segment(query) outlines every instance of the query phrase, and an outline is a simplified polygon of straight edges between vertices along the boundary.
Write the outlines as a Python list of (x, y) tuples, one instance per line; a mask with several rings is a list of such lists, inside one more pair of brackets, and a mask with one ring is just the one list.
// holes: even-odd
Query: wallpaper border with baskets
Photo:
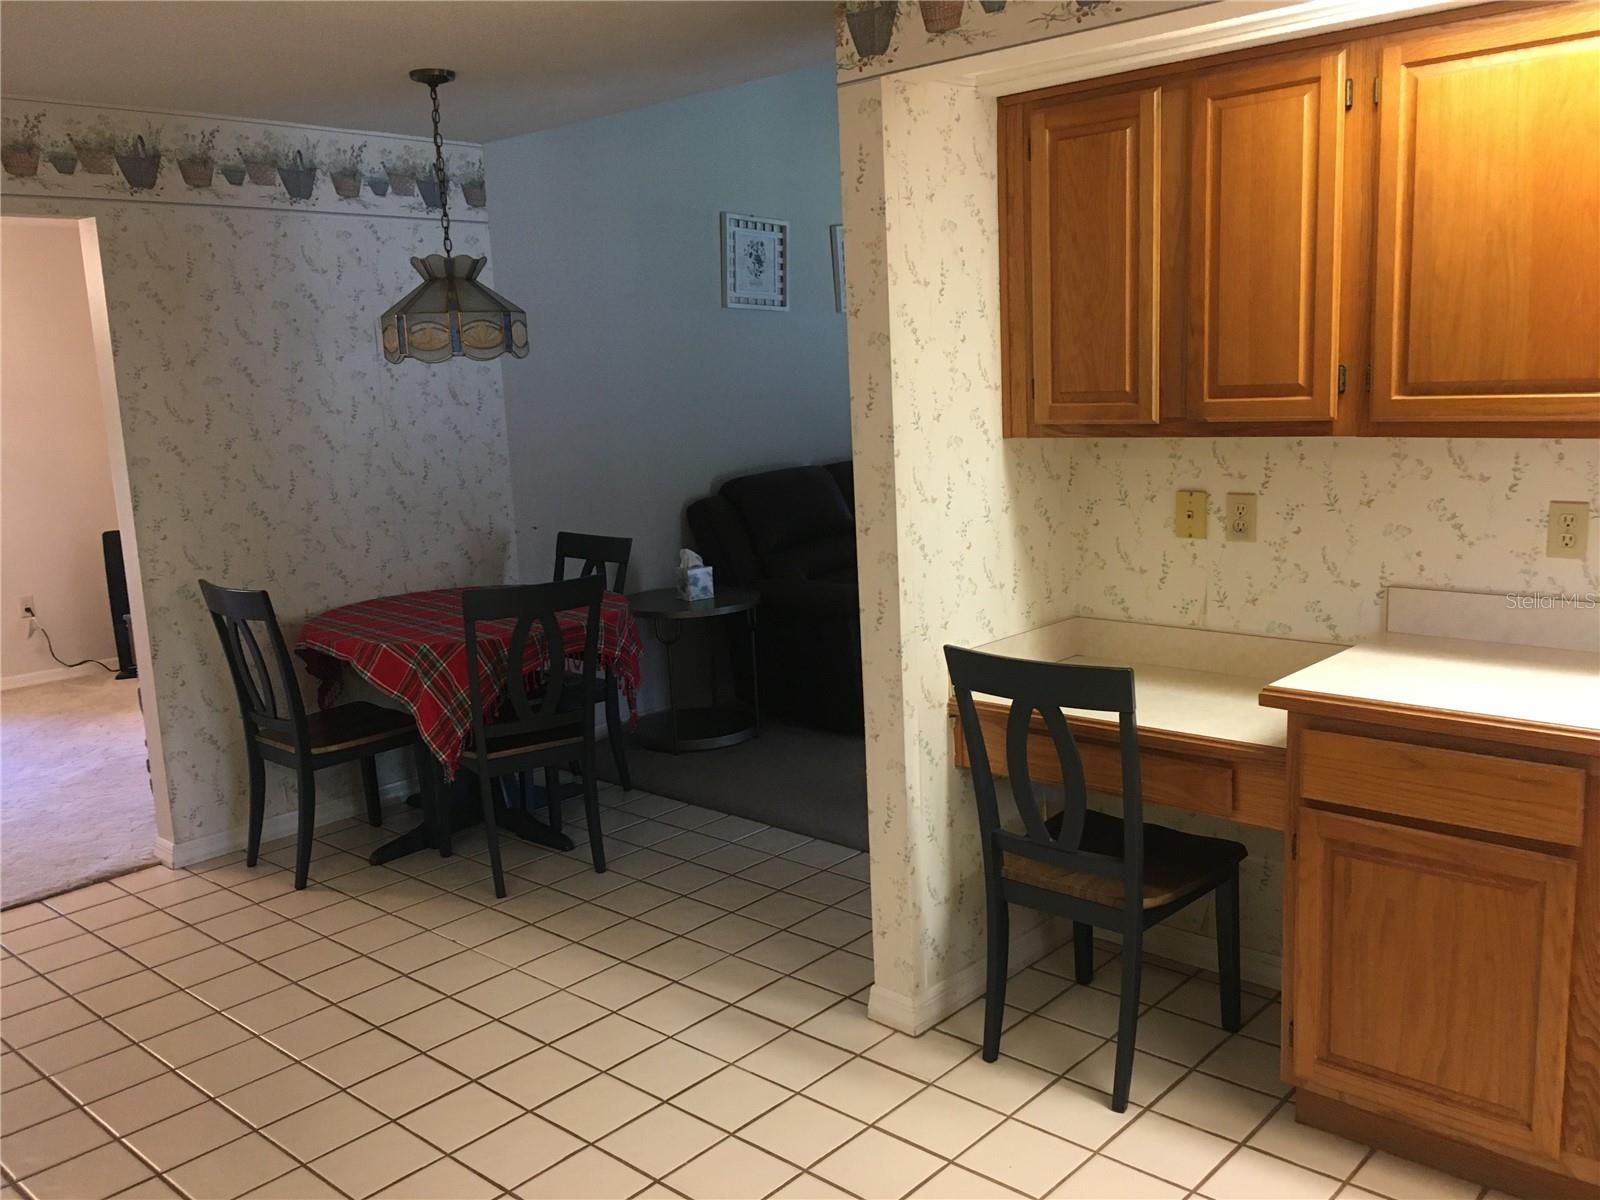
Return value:
[[(430, 140), (189, 114), (150, 113), (7, 97), (0, 104), (0, 186), (6, 195), (59, 199), (125, 199), (369, 215), (429, 216), (437, 212), (441, 196), (433, 175), (433, 148)], [(481, 147), (472, 143), (446, 142), (447, 185), (453, 221), (487, 223), (487, 191)]]

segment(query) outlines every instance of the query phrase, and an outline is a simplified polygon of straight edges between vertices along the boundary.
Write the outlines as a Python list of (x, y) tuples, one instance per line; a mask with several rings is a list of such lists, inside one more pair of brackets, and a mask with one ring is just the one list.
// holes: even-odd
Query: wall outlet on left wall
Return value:
[(33, 596), (30, 594), (21, 597), (19, 601), (19, 616), (25, 619), (31, 619), (36, 617), (36, 610)]

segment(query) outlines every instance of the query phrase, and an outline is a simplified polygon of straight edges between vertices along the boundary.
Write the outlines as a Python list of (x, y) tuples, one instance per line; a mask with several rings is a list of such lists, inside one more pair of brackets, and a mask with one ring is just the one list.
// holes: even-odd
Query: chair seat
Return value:
[[(414, 720), (409, 713), (362, 701), (357, 701), (338, 705), (307, 715), (307, 729), (312, 753), (323, 754), (339, 752), (417, 732)], [(295, 751), (292, 742), (287, 736), (264, 732), (257, 735), (259, 741), (289, 753)]]
[[(1147, 822), (1144, 827), (1143, 908), (1150, 909), (1208, 890), (1231, 874), (1246, 856), (1246, 849), (1241, 843), (1183, 832)], [(1015, 853), (1002, 854), (1001, 873), (1006, 880), (1113, 907), (1124, 905), (1123, 880), (1068, 869)], [(1081, 850), (1118, 857), (1122, 854), (1123, 823), (1120, 818), (1091, 810), (1086, 815)]]
[[(491, 761), (527, 753), (557, 749), (563, 747), (580, 747), (583, 741), (581, 731), (574, 725), (571, 729), (564, 728), (520, 735), (489, 738), (488, 757)], [(469, 747), (463, 760), (472, 757), (474, 752)]]

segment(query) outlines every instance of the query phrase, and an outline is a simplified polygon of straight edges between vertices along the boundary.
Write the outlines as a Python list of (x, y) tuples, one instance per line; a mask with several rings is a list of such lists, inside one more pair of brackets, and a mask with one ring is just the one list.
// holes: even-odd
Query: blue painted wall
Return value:
[[(548, 580), (556, 530), (568, 528), (634, 537), (630, 589), (668, 585), (684, 538), (682, 508), (729, 476), (768, 467), (848, 457), (850, 448), (844, 317), (834, 307), (829, 227), (841, 220), (834, 70), (824, 66), (485, 146), (491, 204), (492, 285), (529, 312), (531, 351), (526, 360), (502, 359), (521, 579)], [(719, 215), (723, 210), (790, 221), (790, 309), (783, 313), (732, 310), (721, 307)], [(662, 696), (651, 686), (645, 707)]]

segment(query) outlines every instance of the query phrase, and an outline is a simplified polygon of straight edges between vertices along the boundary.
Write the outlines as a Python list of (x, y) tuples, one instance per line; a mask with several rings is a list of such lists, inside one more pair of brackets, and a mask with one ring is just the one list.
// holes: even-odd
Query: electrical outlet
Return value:
[(1549, 509), (1546, 556), (1555, 558), (1584, 559), (1588, 540), (1589, 506), (1586, 501), (1572, 502), (1551, 502)]
[(1196, 538), (1203, 539), (1207, 537), (1207, 493), (1202, 490), (1179, 490), (1176, 495), (1176, 504), (1174, 522), (1174, 533), (1180, 538)]
[(36, 610), (34, 604), (34, 597), (30, 594), (21, 597), (19, 603), (19, 614), (23, 619), (27, 619), (36, 617)]
[(1225, 537), (1227, 541), (1242, 542), (1254, 542), (1256, 538), (1257, 512), (1257, 496), (1252, 493), (1231, 493), (1226, 496), (1225, 509)]

